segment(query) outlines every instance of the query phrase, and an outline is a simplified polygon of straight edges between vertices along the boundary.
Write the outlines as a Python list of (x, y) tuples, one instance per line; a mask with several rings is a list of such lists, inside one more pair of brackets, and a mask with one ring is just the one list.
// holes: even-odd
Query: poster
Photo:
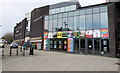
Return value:
[(73, 38), (68, 38), (68, 47), (67, 51), (70, 52), (74, 52), (74, 42)]
[(52, 32), (49, 32), (48, 34), (48, 38), (53, 38), (53, 36)]
[(102, 37), (109, 37), (108, 30), (109, 29), (102, 29), (100, 30), (101, 36)]
[(62, 38), (68, 38), (68, 32), (67, 31), (63, 31), (62, 34)]
[(80, 37), (85, 37), (85, 30), (80, 30)]
[(74, 31), (73, 36), (74, 34), (74, 38), (80, 38), (80, 32), (78, 31)]
[(93, 31), (91, 30), (86, 30), (86, 38), (92, 38), (93, 36)]
[(53, 32), (53, 34), (52, 32), (53, 38), (57, 38), (57, 32)]
[(46, 50), (47, 48), (47, 39), (44, 39), (44, 49), (42, 50)]
[(94, 30), (93, 31), (93, 37), (95, 38), (99, 38), (100, 36), (100, 30), (98, 29)]
[(62, 32), (58, 32), (57, 34), (57, 38), (62, 38)]
[(68, 38), (73, 38), (74, 34), (73, 36), (73, 31), (68, 31)]
[(48, 32), (44, 32), (44, 38), (48, 38)]

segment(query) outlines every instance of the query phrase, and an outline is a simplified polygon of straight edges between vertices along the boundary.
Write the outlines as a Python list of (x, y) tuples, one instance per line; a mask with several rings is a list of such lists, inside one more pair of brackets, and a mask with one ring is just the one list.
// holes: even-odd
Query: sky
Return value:
[[(53, 4), (66, 1), (70, 1), (68, 0), (0, 0), (0, 26), (1, 24), (0, 29), (0, 38), (5, 34), (9, 32), (13, 32), (14, 28), (14, 26), (25, 18), (25, 14), (30, 12), (35, 8), (41, 7), (44, 6)], [(78, 0), (82, 7), (85, 6), (97, 4), (102, 3), (103, 3), (107, 0)]]

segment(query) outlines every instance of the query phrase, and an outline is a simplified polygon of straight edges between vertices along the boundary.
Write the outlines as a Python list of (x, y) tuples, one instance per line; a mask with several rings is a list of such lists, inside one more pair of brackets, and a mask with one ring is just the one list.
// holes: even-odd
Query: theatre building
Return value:
[(81, 7), (79, 3), (74, 4), (66, 3), (60, 3), (52, 5), (51, 5), (49, 9), (49, 15), (45, 15), (44, 18), (44, 27), (43, 48), (44, 50), (57, 51), (63, 51), (73, 53), (85, 54), (108, 56), (113, 57), (117, 57), (119, 56), (119, 52), (120, 41), (119, 36), (120, 38), (120, 28), (119, 30), (120, 24), (120, 3), (105, 3), (94, 5), (89, 6)]

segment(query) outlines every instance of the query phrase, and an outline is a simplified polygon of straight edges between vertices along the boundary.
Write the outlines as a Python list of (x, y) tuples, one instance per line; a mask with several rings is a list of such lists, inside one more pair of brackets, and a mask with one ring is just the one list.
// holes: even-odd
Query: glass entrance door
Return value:
[(86, 39), (87, 41), (87, 54), (93, 54), (93, 39)]
[(79, 48), (80, 44), (79, 46), (79, 39), (73, 39), (75, 40), (74, 47), (74, 53), (79, 53), (80, 49)]
[(101, 43), (100, 45), (101, 41), (100, 39), (94, 39), (94, 54), (99, 55), (100, 55), (101, 49)]
[(109, 40), (107, 39), (101, 39), (101, 54), (107, 56), (109, 53)]
[(80, 39), (80, 54), (85, 54), (85, 39)]

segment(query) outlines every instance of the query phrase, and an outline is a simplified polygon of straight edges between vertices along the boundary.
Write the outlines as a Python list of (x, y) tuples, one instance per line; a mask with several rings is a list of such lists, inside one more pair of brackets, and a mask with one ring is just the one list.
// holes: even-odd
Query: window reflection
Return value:
[(81, 15), (83, 16), (80, 16), (80, 29), (85, 29), (85, 15)]
[(74, 24), (73, 17), (69, 17), (68, 20), (68, 28), (71, 32), (72, 31), (74, 27), (73, 26)]
[(99, 14), (93, 14), (93, 29), (97, 29), (100, 28), (100, 18)]
[(108, 28), (108, 16), (107, 12), (103, 13), (100, 13), (101, 20), (100, 18), (101, 22), (100, 21), (101, 25), (100, 23), (101, 27), (102, 28)]
[(86, 15), (86, 29), (92, 29), (92, 15)]

